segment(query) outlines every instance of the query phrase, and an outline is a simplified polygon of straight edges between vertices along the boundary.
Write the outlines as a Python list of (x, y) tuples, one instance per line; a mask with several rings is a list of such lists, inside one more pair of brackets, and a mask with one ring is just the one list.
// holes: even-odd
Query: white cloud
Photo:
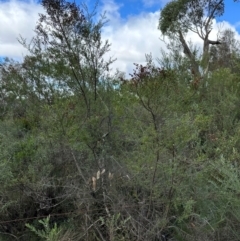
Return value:
[(160, 53), (160, 49), (165, 47), (165, 44), (159, 40), (160, 34), (159, 30), (157, 29), (159, 16), (159, 11), (154, 13), (143, 13), (139, 15), (135, 16), (130, 16), (127, 20), (123, 21), (120, 17), (117, 22), (114, 18), (115, 24), (112, 24), (113, 22), (111, 18), (108, 26), (104, 27), (103, 32), (103, 38), (108, 40), (112, 43), (110, 55), (117, 58), (117, 61), (113, 64), (113, 68), (117, 68), (120, 70), (128, 73), (131, 72), (134, 67), (133, 63), (145, 63), (145, 54), (152, 53), (153, 58), (159, 57)]
[(113, 1), (115, 0), (105, 0), (103, 5), (100, 10), (100, 11), (106, 15), (107, 19), (111, 19), (111, 24), (115, 25), (118, 24), (121, 18), (120, 13), (120, 9), (122, 6), (122, 4), (117, 4)]
[(147, 8), (159, 5), (161, 6), (161, 8), (165, 6), (167, 3), (171, 1), (172, 0), (142, 0), (142, 2), (144, 6), (145, 7)]
[(12, 0), (10, 1), (0, 1), (0, 22), (1, 20), (0, 29), (0, 56), (5, 56), (17, 59), (21, 59), (22, 55), (27, 51), (18, 43), (17, 39), (20, 35), (25, 38), (29, 39), (33, 36), (34, 32), (33, 31), (35, 27), (36, 23), (38, 19), (38, 13), (43, 12), (42, 6), (33, 1), (20, 1)]
[[(111, 56), (118, 59), (112, 66), (113, 72), (118, 68), (119, 70), (129, 74), (134, 68), (133, 63), (145, 63), (145, 54), (152, 53), (153, 58), (161, 57), (161, 48), (166, 49), (165, 44), (160, 39), (160, 31), (157, 29), (160, 12), (159, 11), (139, 14), (140, 15), (130, 16), (126, 19), (122, 19), (120, 14), (121, 6), (115, 3), (114, 0), (106, 0), (100, 11), (106, 11), (109, 22), (103, 29), (102, 33), (103, 39), (108, 39), (111, 44), (111, 51), (109, 52), (107, 57)], [(30, 40), (34, 33), (33, 31), (38, 19), (38, 13), (43, 11), (42, 7), (34, 1), (21, 1), (12, 0), (8, 1), (0, 2), (0, 17), (1, 21), (0, 28), (0, 56), (6, 56), (21, 60), (22, 55), (26, 53), (26, 50), (18, 43), (17, 39), (20, 34)], [(211, 39), (215, 41), (220, 25), (223, 25), (222, 30), (225, 28), (230, 28), (235, 31), (237, 38), (240, 38), (235, 28), (225, 21), (223, 24), (213, 22), (213, 30), (211, 34)], [(194, 43), (200, 46), (202, 42), (196, 34), (191, 33), (187, 37)]]

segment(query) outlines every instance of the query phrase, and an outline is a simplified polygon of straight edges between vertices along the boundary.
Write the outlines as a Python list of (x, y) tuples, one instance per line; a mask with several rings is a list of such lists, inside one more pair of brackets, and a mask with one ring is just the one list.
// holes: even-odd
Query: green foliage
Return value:
[[(222, 0), (216, 1), (196, 0), (173, 0), (166, 4), (166, 5), (161, 11), (158, 27), (163, 36), (167, 36), (170, 40), (170, 44), (166, 46), (173, 52), (177, 51), (176, 47), (185, 54), (185, 56), (190, 62), (188, 69), (194, 77), (194, 83), (200, 81), (198, 80), (208, 75), (210, 69), (214, 68), (213, 57), (214, 54), (216, 59), (216, 46), (223, 44), (218, 40), (212, 40), (208, 38), (212, 30), (213, 19), (220, 16), (224, 13), (224, 1)], [(193, 47), (191, 43), (186, 40), (186, 35), (189, 31), (198, 35), (202, 41), (202, 47), (199, 52), (199, 47)], [(210, 52), (210, 46), (213, 46), (211, 50)]]
[(161, 10), (161, 14), (159, 22), (159, 28), (163, 35), (168, 35), (172, 33), (176, 33), (179, 31), (185, 32), (192, 28), (190, 26), (194, 25), (201, 28), (201, 24), (205, 24), (204, 21), (204, 14), (210, 17), (210, 20), (217, 17), (222, 15), (224, 11), (224, 3), (222, 0), (218, 1), (213, 1), (199, 0), (195, 1), (191, 0), (173, 0), (166, 4), (166, 6)]
[(50, 216), (49, 216), (45, 219), (37, 221), (43, 226), (43, 230), (41, 229), (38, 230), (33, 226), (29, 224), (26, 224), (27, 229), (28, 228), (38, 236), (41, 240), (52, 241), (58, 241), (59, 239), (59, 235), (60, 231), (55, 222), (52, 228), (49, 222), (50, 222)]
[(187, 11), (187, 5), (189, 1), (184, 0), (180, 0), (176, 1), (177, 0), (167, 3), (166, 6), (161, 10), (161, 14), (159, 22), (159, 27), (160, 31), (164, 34), (166, 34), (169, 32), (176, 32), (178, 29), (178, 21), (181, 21), (182, 17), (183, 19)]
[[(94, 23), (94, 16), (77, 7), (74, 3), (47, 1), (43, 1), (47, 12), (42, 16), (32, 45), (22, 42), (31, 51), (22, 64), (7, 60), (1, 65), (0, 88), (2, 101), (0, 127), (0, 240), (90, 240), (150, 240), (215, 240), (239, 240), (240, 205), (239, 200), (240, 185), (239, 180), (240, 130), (238, 58), (237, 54), (223, 67), (218, 60), (209, 73), (196, 81), (189, 68), (191, 61), (180, 54), (179, 47), (169, 54), (165, 54), (159, 59), (160, 67), (155, 64), (151, 56), (147, 54), (146, 65), (136, 64), (131, 79), (125, 80), (119, 74), (113, 77), (108, 75), (107, 68), (111, 62), (103, 62), (103, 56), (108, 50), (109, 44), (101, 45), (101, 28), (103, 22)], [(188, 16), (183, 16), (185, 12), (192, 12), (185, 6), (204, 8), (206, 1), (197, 1), (195, 6), (193, 1), (172, 1), (163, 9), (164, 31), (174, 31), (180, 26), (172, 22), (168, 27), (167, 20), (184, 22)], [(212, 58), (219, 60), (229, 53), (225, 48), (218, 48)], [(177, 7), (168, 20), (167, 15), (172, 7)], [(50, 28), (43, 29), (40, 23), (47, 24)], [(198, 15), (194, 21), (201, 16), (201, 10)], [(222, 6), (218, 10), (220, 15)]]

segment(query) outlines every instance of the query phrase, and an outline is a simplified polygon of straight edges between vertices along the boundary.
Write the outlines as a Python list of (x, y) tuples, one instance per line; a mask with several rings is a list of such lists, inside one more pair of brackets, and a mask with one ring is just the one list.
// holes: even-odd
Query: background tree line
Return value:
[[(240, 111), (239, 106), (240, 78), (239, 74), (240, 62), (239, 43), (231, 30), (225, 30), (215, 39), (209, 39), (213, 20), (224, 12), (224, 0), (209, 1), (177, 0), (169, 2), (162, 10), (159, 21), (159, 29), (170, 41), (168, 53), (162, 53), (156, 66), (150, 54), (146, 56), (146, 65), (135, 64), (135, 69), (129, 79), (118, 73), (113, 76), (108, 73), (113, 59), (106, 60), (105, 55), (110, 49), (110, 43), (101, 39), (101, 30), (106, 22), (104, 16), (96, 22), (97, 6), (90, 13), (84, 4), (79, 5), (63, 0), (43, 0), (42, 4), (47, 14), (41, 14), (35, 30), (35, 36), (29, 44), (23, 37), (19, 41), (30, 51), (21, 63), (6, 58), (0, 65), (0, 205), (0, 240), (46, 240), (50, 241), (85, 240), (117, 241), (122, 240), (154, 241), (179, 240), (239, 241), (240, 203), (239, 161), (240, 153)], [(186, 41), (187, 31), (194, 31), (202, 40), (202, 50), (197, 49)]]

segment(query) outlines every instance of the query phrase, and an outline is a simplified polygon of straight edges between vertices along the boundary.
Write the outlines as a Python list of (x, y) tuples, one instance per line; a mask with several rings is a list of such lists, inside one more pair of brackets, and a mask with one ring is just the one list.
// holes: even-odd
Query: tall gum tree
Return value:
[[(170, 40), (178, 41), (183, 49), (184, 53), (190, 61), (191, 65), (191, 70), (194, 78), (199, 78), (203, 77), (208, 73), (209, 69), (209, 64), (210, 58), (209, 53), (211, 45), (218, 45), (222, 43), (217, 39), (213, 40), (209, 37), (212, 30), (213, 20), (217, 17), (223, 15), (224, 11), (224, 0), (173, 0), (168, 3), (162, 10), (160, 15), (159, 24), (159, 29), (163, 36), (167, 36)], [(197, 60), (194, 52), (191, 48), (186, 40), (186, 35), (188, 32), (192, 32), (198, 35), (203, 42), (202, 49), (202, 54), (200, 60), (201, 61)]]

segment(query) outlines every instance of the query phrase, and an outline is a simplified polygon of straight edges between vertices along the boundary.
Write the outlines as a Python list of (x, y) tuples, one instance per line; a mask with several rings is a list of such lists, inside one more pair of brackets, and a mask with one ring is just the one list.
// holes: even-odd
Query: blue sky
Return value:
[(237, 3), (232, 0), (225, 0), (225, 10), (224, 15), (218, 18), (218, 20), (223, 21), (227, 21), (237, 28), (238, 32), (240, 32), (240, 2)]
[(152, 12), (159, 11), (160, 9), (164, 4), (159, 0), (160, 1), (152, 0), (147, 1), (131, 0), (126, 0), (122, 1), (119, 0), (115, 1), (120, 7), (121, 5), (120, 10), (121, 16), (122, 18), (126, 18), (132, 15), (137, 15), (143, 12)]
[[(119, 11), (122, 18), (125, 19), (132, 15), (138, 15), (144, 12), (153, 12), (160, 11), (168, 1), (166, 0), (157, 0), (159, 1), (153, 0), (141, 0), (143, 1), (135, 0), (115, 0), (115, 4), (119, 5)], [(230, 23), (235, 26), (238, 26), (238, 30), (240, 31), (240, 2), (238, 3), (234, 2), (234, 0), (225, 0), (225, 11), (224, 15), (218, 18), (221, 21), (226, 21)], [(104, 0), (100, 2), (104, 4)]]
[[(157, 28), (160, 14), (160, 9), (170, 0), (100, 0), (99, 12), (106, 11), (109, 22), (104, 28), (102, 32), (103, 39), (108, 39), (111, 44), (111, 51), (107, 54), (107, 58), (111, 56), (118, 59), (112, 66), (114, 70), (118, 69), (128, 73), (134, 68), (133, 63), (145, 63), (145, 54), (151, 53), (154, 59), (160, 57), (162, 49), (166, 51), (166, 46), (164, 42), (160, 40), (160, 32)], [(43, 13), (43, 9), (37, 0), (0, 0), (0, 58), (6, 56), (20, 61), (27, 52), (17, 41), (20, 34), (29, 41), (34, 35), (34, 30), (38, 17), (38, 13)], [(225, 14), (216, 20), (218, 21), (214, 23), (211, 38), (213, 40), (217, 38), (217, 34), (222, 25), (226, 28), (230, 28), (236, 33), (236, 37), (240, 42), (240, 2), (235, 4), (233, 0), (225, 0)], [(201, 41), (194, 34), (190, 34), (187, 38), (197, 45), (201, 45)], [(95, 2), (95, 0), (85, 0), (91, 7)]]
[[(116, 3), (120, 6), (119, 11), (121, 15), (122, 18), (125, 19), (132, 15), (138, 15), (143, 12), (153, 12), (160, 11), (168, 1), (167, 0), (163, 1), (159, 0), (158, 1), (154, 0), (141, 0), (143, 1), (135, 0), (125, 0), (119, 1), (121, 0), (116, 0), (115, 3)], [(233, 25), (238, 26), (238, 30), (240, 30), (240, 2), (238, 3), (237, 3), (232, 0), (225, 0), (225, 10), (224, 15), (218, 18), (221, 21), (227, 21)]]

